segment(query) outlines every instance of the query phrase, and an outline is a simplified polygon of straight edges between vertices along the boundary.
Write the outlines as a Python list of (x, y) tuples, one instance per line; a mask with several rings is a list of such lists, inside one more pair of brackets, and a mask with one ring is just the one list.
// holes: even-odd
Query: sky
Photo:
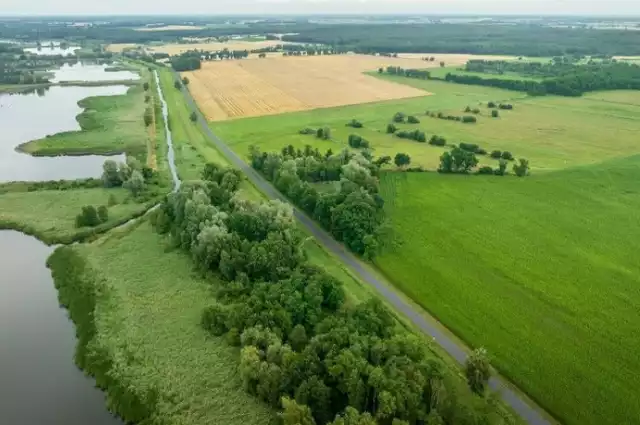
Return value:
[(0, 15), (27, 14), (47, 15), (88, 14), (130, 15), (135, 14), (214, 14), (218, 15), (231, 14), (387, 14), (479, 14), (592, 15), (640, 16), (640, 0), (439, 0), (192, 0), (185, 2), (169, 0), (0, 0)]

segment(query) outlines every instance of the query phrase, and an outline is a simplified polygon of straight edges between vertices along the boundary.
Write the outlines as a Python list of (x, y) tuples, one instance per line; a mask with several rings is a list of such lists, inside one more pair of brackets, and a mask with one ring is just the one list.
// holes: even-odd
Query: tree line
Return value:
[[(613, 63), (599, 63), (580, 65), (559, 65), (561, 71), (551, 77), (541, 81), (492, 78), (448, 73), (445, 78), (446, 81), (464, 84), (488, 86), (526, 92), (531, 95), (538, 95), (553, 94), (563, 96), (580, 96), (587, 92), (602, 90), (629, 89), (640, 90), (640, 65), (620, 62)], [(553, 69), (556, 65), (549, 67)]]
[[(383, 200), (379, 193), (378, 181), (379, 165), (373, 162), (367, 151), (355, 153), (344, 150), (336, 154), (330, 150), (323, 154), (307, 145), (303, 151), (294, 149), (290, 144), (280, 152), (262, 152), (257, 146), (252, 146), (250, 150), (251, 165), (273, 183), (277, 189), (288, 197), (299, 207), (310, 215), (323, 227), (352, 251), (367, 258), (373, 258), (379, 249), (380, 228), (383, 220)], [(319, 191), (313, 183), (337, 182), (336, 190)]]
[[(273, 407), (282, 408), (281, 418), (283, 425), (414, 425), (435, 424), (458, 425), (503, 424), (504, 420), (489, 408), (490, 402), (471, 393), (484, 394), (491, 370), (485, 351), (477, 350), (470, 356), (465, 369), (470, 391), (457, 385), (455, 376), (435, 358), (422, 339), (398, 326), (391, 312), (376, 298), (360, 303), (346, 302), (342, 283), (322, 269), (311, 265), (302, 249), (303, 237), (297, 229), (291, 208), (277, 201), (256, 203), (237, 198), (240, 172), (207, 164), (203, 173), (203, 181), (183, 186), (179, 192), (169, 194), (151, 220), (157, 232), (167, 235), (173, 245), (189, 253), (197, 268), (206, 276), (212, 273), (218, 276), (215, 299), (202, 315), (202, 326), (214, 335), (224, 335), (228, 343), (241, 347), (239, 370), (245, 389)], [(315, 158), (311, 155), (297, 159)]]

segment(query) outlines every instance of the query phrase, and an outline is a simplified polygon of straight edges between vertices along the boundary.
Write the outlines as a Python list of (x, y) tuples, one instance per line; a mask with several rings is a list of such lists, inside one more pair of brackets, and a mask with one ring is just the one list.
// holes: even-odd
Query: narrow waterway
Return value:
[(168, 148), (168, 162), (174, 185), (173, 192), (180, 190), (181, 182), (179, 178), (175, 164), (175, 155), (173, 147), (171, 130), (169, 129), (168, 112), (168, 107), (161, 88), (158, 72), (154, 70), (154, 75), (158, 93), (162, 106), (162, 112), (165, 132)]
[(58, 305), (57, 294), (50, 272), (46, 267), (46, 260), (53, 250), (36, 239), (15, 231), (0, 231), (0, 423), (9, 425), (122, 425), (106, 410), (104, 394), (94, 387), (94, 381), (83, 374), (73, 363), (76, 341), (74, 328), (65, 311)]

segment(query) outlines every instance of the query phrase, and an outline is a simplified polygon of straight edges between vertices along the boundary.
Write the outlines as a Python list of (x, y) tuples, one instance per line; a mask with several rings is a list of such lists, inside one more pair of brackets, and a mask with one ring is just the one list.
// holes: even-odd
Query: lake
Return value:
[(99, 81), (116, 81), (139, 80), (139, 74), (129, 71), (105, 71), (105, 69), (114, 65), (100, 64), (88, 64), (79, 62), (74, 64), (65, 64), (59, 68), (51, 71), (55, 76), (49, 81), (53, 82), (76, 81), (88, 81), (92, 82)]
[(77, 46), (70, 46), (65, 48), (61, 48), (59, 44), (52, 47), (49, 45), (44, 45), (41, 47), (25, 48), (24, 51), (28, 53), (44, 56), (54, 56), (58, 55), (67, 56), (74, 55), (76, 51), (81, 48)]
[(64, 131), (81, 130), (76, 117), (82, 110), (77, 103), (84, 98), (92, 96), (121, 95), (127, 93), (128, 87), (121, 85), (114, 86), (80, 87), (62, 87), (56, 86), (33, 93), (11, 94), (0, 94), (0, 126), (2, 133), (0, 140), (0, 182), (15, 181), (35, 181), (99, 177), (102, 172), (102, 165), (106, 159), (113, 159), (117, 161), (125, 161), (125, 155), (110, 157), (97, 155), (81, 156), (36, 157), (15, 151), (15, 147), (26, 142)]
[(104, 394), (94, 387), (94, 381), (83, 374), (73, 363), (76, 341), (74, 327), (68, 318), (65, 310), (58, 306), (57, 293), (51, 275), (45, 264), (47, 258), (53, 250), (36, 239), (15, 231), (0, 231), (0, 368), (0, 423), (18, 425), (123, 425), (106, 410)]

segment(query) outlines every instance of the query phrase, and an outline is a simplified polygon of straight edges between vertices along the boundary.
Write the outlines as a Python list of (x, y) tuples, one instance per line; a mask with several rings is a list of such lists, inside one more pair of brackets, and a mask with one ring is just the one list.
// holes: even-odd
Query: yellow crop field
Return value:
[(267, 115), (295, 111), (422, 96), (430, 94), (419, 89), (378, 79), (362, 73), (391, 65), (409, 68), (423, 68), (435, 65), (432, 63), (414, 59), (388, 58), (359, 55), (337, 55), (333, 56), (290, 57), (271, 57), (266, 59), (205, 62), (200, 70), (182, 73), (190, 80), (189, 89), (208, 121), (219, 121), (234, 118)]
[(170, 55), (178, 55), (186, 51), (195, 50), (212, 51), (219, 51), (224, 49), (233, 50), (250, 50), (276, 46), (277, 45), (282, 45), (283, 41), (275, 40), (247, 41), (236, 41), (232, 40), (227, 42), (208, 42), (196, 43), (174, 44), (169, 44), (158, 46), (149, 47), (148, 51), (160, 53), (166, 53)]

